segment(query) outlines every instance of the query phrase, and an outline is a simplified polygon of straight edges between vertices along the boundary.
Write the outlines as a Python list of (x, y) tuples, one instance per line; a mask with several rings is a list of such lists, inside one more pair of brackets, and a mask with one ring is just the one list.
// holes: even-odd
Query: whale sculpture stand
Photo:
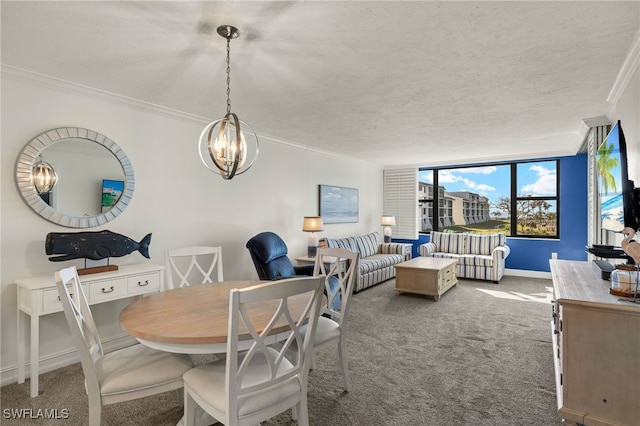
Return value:
[(113, 271), (118, 270), (118, 265), (109, 265), (109, 258), (102, 259), (98, 260), (94, 260), (86, 258), (84, 260), (84, 268), (78, 270), (78, 275), (82, 276), (83, 275)]
[(116, 271), (118, 270), (118, 265), (103, 265), (105, 266), (84, 267), (86, 268), (78, 269), (77, 272), (79, 276), (105, 272)]
[(107, 230), (95, 232), (61, 233), (49, 233), (46, 238), (45, 249), (47, 255), (55, 254), (59, 256), (48, 257), (50, 261), (56, 262), (84, 258), (86, 268), (77, 270), (79, 275), (84, 275), (118, 270), (118, 265), (108, 265), (109, 257), (121, 257), (137, 251), (145, 257), (150, 258), (148, 250), (152, 234), (148, 234), (139, 242), (120, 234)]

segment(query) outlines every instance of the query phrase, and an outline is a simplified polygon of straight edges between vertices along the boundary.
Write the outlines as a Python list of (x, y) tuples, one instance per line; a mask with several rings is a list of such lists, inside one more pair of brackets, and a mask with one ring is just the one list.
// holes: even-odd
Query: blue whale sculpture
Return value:
[(121, 257), (129, 254), (137, 250), (146, 258), (150, 258), (148, 250), (152, 234), (147, 234), (139, 243), (130, 238), (120, 234), (114, 233), (108, 230), (93, 232), (63, 233), (51, 233), (47, 234), (45, 245), (46, 255), (60, 255), (48, 258), (54, 262), (83, 258), (94, 260), (98, 260), (110, 257)]

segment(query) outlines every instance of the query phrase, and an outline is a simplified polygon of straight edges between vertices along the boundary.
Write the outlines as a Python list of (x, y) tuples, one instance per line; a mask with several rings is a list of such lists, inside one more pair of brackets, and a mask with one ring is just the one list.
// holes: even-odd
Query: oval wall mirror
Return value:
[[(30, 141), (19, 155), (16, 166), (16, 178), (19, 191), (26, 203), (38, 214), (47, 220), (62, 226), (73, 228), (88, 228), (102, 225), (114, 219), (124, 211), (132, 197), (135, 184), (133, 167), (126, 154), (114, 141), (99, 133), (88, 129), (72, 127), (64, 127), (50, 130), (39, 135)], [(34, 187), (32, 173), (33, 166), (40, 160), (50, 164), (58, 176), (58, 181), (48, 193), (39, 194)]]

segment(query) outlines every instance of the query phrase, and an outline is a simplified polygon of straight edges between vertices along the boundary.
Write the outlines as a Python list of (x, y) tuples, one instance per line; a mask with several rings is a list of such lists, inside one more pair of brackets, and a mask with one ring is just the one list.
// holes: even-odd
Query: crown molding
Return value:
[[(97, 98), (158, 115), (200, 123), (204, 125), (210, 122), (210, 118), (195, 115), (159, 105), (88, 86), (13, 66), (1, 64), (0, 75), (5, 78), (30, 84), (48, 89), (71, 94)], [(323, 155), (339, 158), (353, 158), (342, 154), (319, 149), (309, 146), (292, 142), (258, 132), (258, 137), (272, 142)]]
[(578, 154), (575, 149), (564, 148), (553, 151), (542, 151), (518, 155), (504, 154), (506, 155), (494, 155), (486, 157), (469, 158), (460, 162), (452, 162), (452, 160), (447, 160), (419, 163), (414, 163), (398, 164), (383, 166), (383, 170), (391, 170), (411, 168), (423, 168), (427, 169), (441, 167), (455, 167), (459, 165), (470, 166), (481, 166), (486, 164), (490, 164), (504, 162), (531, 161), (537, 161), (545, 159), (554, 159), (559, 157), (572, 156)]
[(2, 63), (1, 68), (2, 76), (13, 80), (27, 83), (48, 89), (76, 95), (81, 95), (96, 98), (150, 112), (167, 117), (176, 118), (207, 124), (210, 120), (208, 118), (184, 112), (170, 108), (132, 98), (89, 86), (39, 73), (8, 65)]
[(640, 64), (640, 31), (638, 31), (620, 71), (612, 88), (606, 100), (614, 105), (617, 104), (621, 96)]

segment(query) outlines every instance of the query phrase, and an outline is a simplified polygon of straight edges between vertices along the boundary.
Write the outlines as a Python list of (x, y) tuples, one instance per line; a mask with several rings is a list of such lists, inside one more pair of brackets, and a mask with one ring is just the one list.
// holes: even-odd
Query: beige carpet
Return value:
[[(349, 394), (342, 391), (335, 348), (318, 354), (316, 369), (311, 372), (309, 390), (309, 416), (311, 425), (405, 426), (416, 425), (506, 425), (556, 426), (563, 424), (556, 416), (556, 400), (549, 321), (551, 317), (550, 280), (505, 277), (499, 285), (463, 279), (437, 302), (428, 297), (395, 294), (393, 280), (363, 291), (354, 296), (349, 325), (349, 360), (353, 390)], [(2, 425), (85, 425), (87, 421), (87, 401), (84, 391), (82, 369), (77, 364), (42, 375), (40, 385), (41, 395), (33, 399), (28, 398), (28, 384), (11, 384), (0, 389)], [(104, 407), (102, 425), (175, 425), (182, 415), (175, 392)], [(33, 417), (38, 417), (38, 410), (68, 410), (69, 419), (48, 420), (42, 419), (17, 420), (8, 415), (10, 409), (31, 409)], [(289, 413), (284, 413), (262, 425), (296, 425)]]

